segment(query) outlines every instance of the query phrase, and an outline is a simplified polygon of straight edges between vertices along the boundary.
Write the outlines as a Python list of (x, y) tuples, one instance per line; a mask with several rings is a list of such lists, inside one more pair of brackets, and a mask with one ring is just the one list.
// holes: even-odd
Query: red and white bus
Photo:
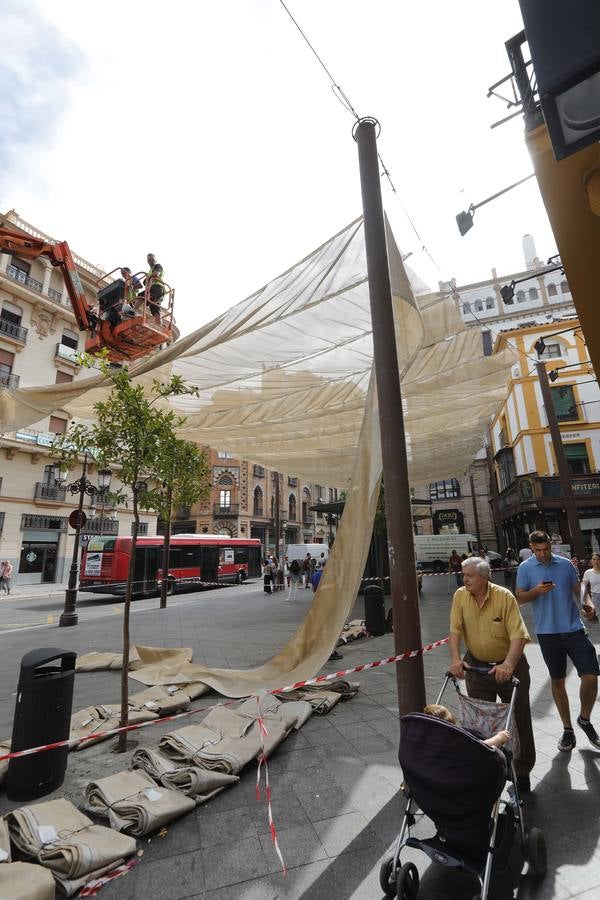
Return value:
[[(221, 582), (242, 583), (247, 577), (255, 577), (261, 574), (261, 542), (257, 539), (230, 538), (225, 535), (173, 535), (170, 545), (168, 578), (168, 591), (171, 595), (179, 589)], [(80, 589), (91, 592), (124, 595), (131, 550), (131, 537), (92, 536), (82, 554)], [(135, 555), (134, 582), (134, 595), (141, 596), (158, 593), (162, 577), (162, 557), (164, 541), (163, 536), (138, 538)]]

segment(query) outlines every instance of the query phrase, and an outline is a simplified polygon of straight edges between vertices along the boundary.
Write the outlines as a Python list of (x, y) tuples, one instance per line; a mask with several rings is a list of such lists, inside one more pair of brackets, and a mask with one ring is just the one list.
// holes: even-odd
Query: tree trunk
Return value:
[[(139, 522), (139, 516), (137, 490), (134, 486), (133, 493), (133, 506), (134, 518), (132, 531), (131, 550), (128, 571), (124, 605), (123, 624), (123, 648), (121, 682), (121, 714), (120, 727), (128, 725), (128, 690), (129, 686), (128, 677), (128, 671), (130, 647), (130, 606), (134, 587), (135, 555)], [(127, 732), (122, 732), (119, 736), (117, 750), (121, 753), (127, 751)]]
[(168, 486), (167, 497), (168, 513), (165, 524), (164, 540), (162, 562), (162, 576), (160, 598), (160, 608), (164, 610), (167, 606), (167, 592), (168, 584), (167, 577), (169, 565), (170, 544), (171, 540), (172, 510), (172, 484)]

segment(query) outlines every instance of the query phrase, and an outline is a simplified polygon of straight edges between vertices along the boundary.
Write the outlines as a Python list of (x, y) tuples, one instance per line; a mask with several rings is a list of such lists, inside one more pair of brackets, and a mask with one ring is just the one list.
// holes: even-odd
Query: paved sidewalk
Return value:
[[(394, 666), (388, 666), (361, 674), (359, 696), (324, 717), (314, 717), (278, 749), (269, 762), (275, 824), (289, 872), (284, 878), (270, 840), (266, 806), (255, 799), (255, 771), (248, 769), (239, 784), (169, 827), (165, 836), (141, 842), (144, 859), (131, 873), (104, 888), (101, 896), (121, 900), (298, 900), (369, 900), (382, 897), (378, 882), (379, 864), (398, 833), (403, 806), (398, 790), (401, 777), (397, 760), (398, 717)], [(538, 883), (521, 876), (518, 855), (508, 877), (495, 881), (491, 900), (503, 898), (600, 898), (600, 756), (579, 732), (576, 751), (560, 755), (555, 746), (560, 732), (538, 646), (527, 650), (532, 670), (532, 704), (538, 759), (533, 775), (534, 791), (526, 805), (527, 824), (543, 826), (548, 845), (549, 873)], [(294, 630), (309, 604), (309, 593), (300, 592), (298, 604), (282, 603), (282, 595), (265, 596), (258, 584), (188, 596), (165, 612), (151, 611), (133, 617), (133, 640), (138, 643), (194, 647), (194, 660), (217, 666), (244, 667), (259, 664), (279, 649)], [(0, 701), (0, 738), (9, 735), (18, 662), (23, 653), (34, 646), (57, 645), (82, 651), (118, 648), (121, 618), (110, 614), (80, 623), (76, 628), (13, 633), (2, 641), (0, 675), (6, 691)], [(87, 779), (124, 768), (130, 758), (114, 755), (108, 742), (70, 755), (67, 779), (61, 792), (78, 804)], [(461, 873), (429, 865), (424, 855), (413, 856), (423, 877), (419, 896), (426, 900), (471, 900), (478, 884)], [(450, 594), (446, 578), (426, 579), (421, 600), (423, 643), (446, 635)], [(74, 708), (119, 699), (119, 672), (77, 675)], [(392, 654), (391, 635), (357, 642), (342, 650), (344, 668)], [(435, 699), (446, 667), (447, 648), (440, 648), (424, 657), (428, 700)], [(134, 734), (134, 740), (154, 747), (167, 726), (155, 726)], [(567, 685), (574, 707), (578, 691), (578, 680), (571, 672)], [(0, 813), (12, 806), (4, 798)], [(196, 706), (217, 700), (200, 698)], [(363, 614), (360, 599), (355, 614)]]

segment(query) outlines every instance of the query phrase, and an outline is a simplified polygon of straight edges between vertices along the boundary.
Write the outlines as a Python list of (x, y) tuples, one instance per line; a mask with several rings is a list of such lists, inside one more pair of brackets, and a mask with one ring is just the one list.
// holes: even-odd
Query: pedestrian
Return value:
[(0, 563), (0, 589), (4, 590), (8, 594), (10, 594), (12, 574), (13, 574), (13, 566), (9, 560), (5, 560)]
[(517, 601), (522, 605), (531, 602), (538, 642), (551, 679), (552, 695), (563, 725), (563, 733), (557, 748), (564, 753), (572, 750), (576, 744), (566, 687), (567, 656), (572, 660), (580, 679), (580, 712), (577, 723), (594, 747), (600, 748), (600, 738), (590, 720), (591, 714), (597, 695), (600, 670), (595, 649), (587, 634), (580, 616), (581, 612), (587, 620), (593, 618), (594, 606), (586, 597), (580, 611), (581, 589), (578, 574), (570, 560), (552, 553), (549, 535), (542, 531), (533, 531), (529, 537), (532, 556), (520, 564), (517, 574)]
[[(519, 680), (514, 708), (515, 722), (520, 744), (519, 755), (515, 757), (518, 793), (528, 793), (531, 789), (529, 776), (536, 758), (529, 697), (530, 680), (529, 665), (523, 651), (530, 638), (515, 598), (508, 589), (490, 581), (490, 565), (482, 558), (472, 557), (462, 563), (464, 585), (455, 592), (451, 608), (449, 642), (451, 662), (449, 670), (456, 678), (465, 679), (468, 694), (471, 698), (495, 702), (498, 696), (504, 703), (509, 703), (513, 689), (511, 681), (513, 676)], [(467, 645), (464, 660), (460, 655), (461, 639)], [(486, 674), (479, 671), (473, 671), (473, 667), (486, 670)]]
[(308, 552), (305, 557), (302, 564), (302, 573), (304, 580), (304, 585), (306, 589), (310, 588), (311, 584), (310, 583), (311, 572), (310, 571), (311, 564), (310, 562), (311, 558), (311, 554)]
[(516, 575), (519, 564), (519, 560), (514, 549), (508, 548), (503, 562), (504, 570), (504, 576), (505, 584), (512, 593), (514, 594), (516, 582)]
[(291, 581), (290, 566), (289, 559), (286, 555), (284, 561), (286, 578), (288, 589), (290, 586)]
[(289, 584), (288, 597), (286, 598), (286, 602), (292, 602), (297, 600), (297, 590), (302, 577), (302, 572), (300, 564), (297, 559), (293, 559), (289, 565)]
[(268, 560), (264, 560), (263, 567), (263, 576), (264, 592), (271, 595), (272, 589), (272, 569), (271, 565)]
[(163, 277), (163, 269), (162, 264), (158, 263), (154, 254), (150, 253), (146, 256), (149, 267), (145, 280), (145, 289), (147, 298), (148, 310), (154, 317), (160, 321), (160, 305), (165, 292)]
[(529, 546), (524, 546), (519, 552), (519, 560), (522, 562), (526, 560), (532, 556), (532, 552)]
[(454, 573), (457, 587), (461, 587), (463, 585), (462, 570), (462, 560), (456, 549), (453, 549), (449, 559), (449, 573)]
[(310, 572), (311, 584), (312, 582), (312, 578), (315, 573), (316, 569), (317, 563), (316, 557), (311, 556), (310, 561)]
[(596, 552), (591, 555), (591, 567), (585, 571), (582, 581), (584, 592), (584, 597), (589, 596), (594, 605), (596, 612), (596, 617), (600, 616), (600, 553)]

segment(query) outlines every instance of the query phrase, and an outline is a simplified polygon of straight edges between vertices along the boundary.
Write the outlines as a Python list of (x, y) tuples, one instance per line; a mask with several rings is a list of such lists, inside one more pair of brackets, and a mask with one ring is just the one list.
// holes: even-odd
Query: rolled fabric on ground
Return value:
[(129, 696), (129, 708), (137, 710), (147, 709), (156, 713), (160, 716), (170, 715), (188, 707), (190, 703), (190, 697), (185, 691), (176, 686), (153, 686)]
[(295, 700), (285, 704), (275, 695), (268, 694), (260, 697), (260, 707), (256, 698), (249, 698), (234, 710), (237, 714), (256, 718), (259, 708), (261, 715), (266, 722), (273, 720), (287, 727), (288, 731), (297, 730), (311, 717), (313, 709), (310, 704), (303, 700)]
[[(7, 759), (0, 761), (0, 785), (2, 785), (6, 777), (7, 772), (8, 770), (9, 760)], [(0, 756), (10, 752), (11, 748), (11, 742), (10, 738), (0, 742)]]
[(144, 771), (137, 769), (132, 771), (126, 770), (88, 784), (85, 790), (86, 803), (90, 811), (101, 816), (106, 816), (109, 820), (111, 827), (139, 837), (155, 831), (164, 825), (194, 809), (196, 805), (194, 800), (177, 791), (160, 786)]
[(67, 800), (61, 798), (14, 810), (6, 815), (12, 844), (26, 857), (32, 858), (50, 870), (64, 892), (70, 896), (81, 888), (91, 878), (110, 870), (137, 851), (135, 839), (103, 826), (93, 824), (90, 819)]
[[(110, 670), (122, 670), (122, 653), (106, 651), (92, 651), (77, 657), (76, 664), (76, 672), (88, 672)], [(137, 648), (133, 647), (130, 651), (128, 668), (131, 670), (140, 664), (139, 656), (137, 652)]]
[[(98, 742), (107, 739), (103, 736), (90, 737), (96, 733), (110, 731), (119, 727), (121, 719), (119, 704), (108, 704), (95, 707), (89, 707), (75, 713), (71, 718), (70, 731), (70, 738), (89, 738), (82, 743), (75, 745), (74, 749), (79, 750)], [(128, 724), (137, 724), (159, 718), (159, 713), (147, 708), (138, 710), (130, 709), (128, 715)]]
[(38, 865), (24, 862), (4, 863), (0, 867), (0, 899), (5, 900), (54, 900), (56, 883), (51, 871)]
[(185, 794), (194, 798), (197, 804), (205, 802), (226, 788), (239, 783), (239, 778), (233, 775), (205, 770), (196, 766), (180, 765), (157, 751), (147, 748), (138, 748), (133, 754), (131, 762), (132, 768), (142, 769), (165, 787), (180, 791)]

